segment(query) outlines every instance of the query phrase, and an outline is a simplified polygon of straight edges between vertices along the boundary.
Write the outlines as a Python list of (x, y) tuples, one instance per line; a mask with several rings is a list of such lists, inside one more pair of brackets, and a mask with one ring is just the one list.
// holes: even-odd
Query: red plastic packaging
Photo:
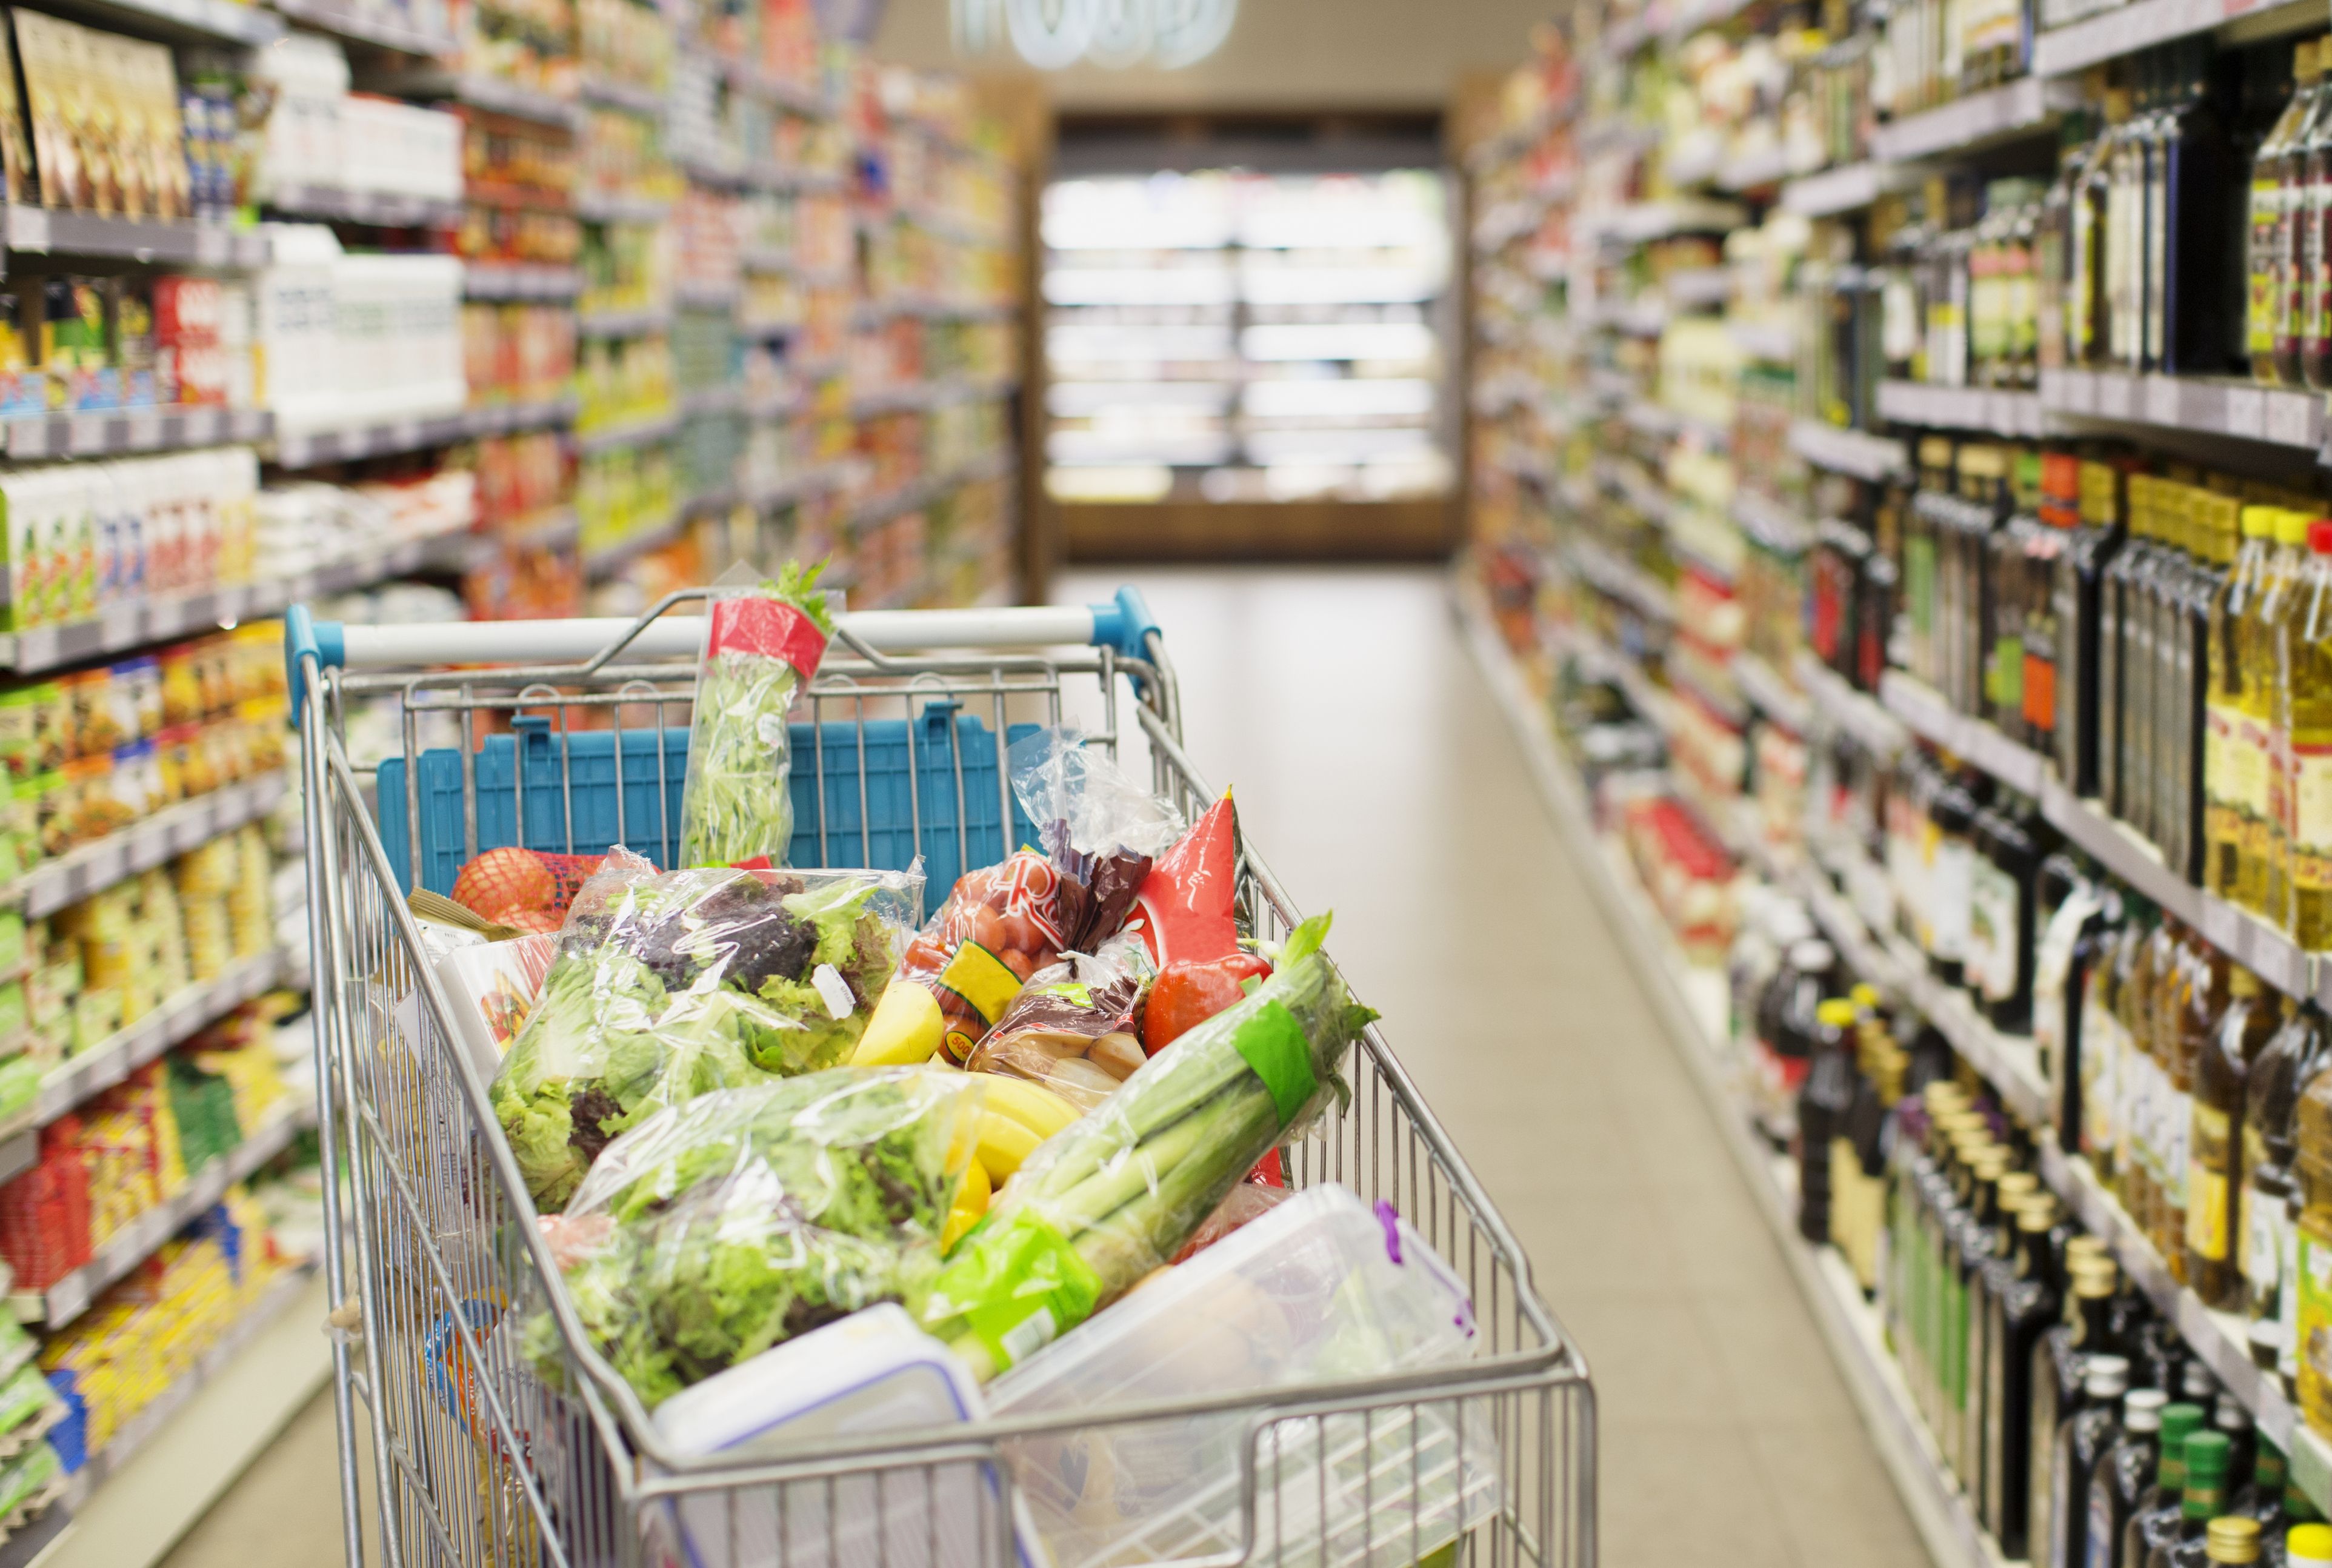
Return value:
[(1236, 817), (1231, 795), (1228, 791), (1156, 862), (1142, 883), (1125, 928), (1140, 930), (1160, 971), (1177, 960), (1204, 961), (1223, 958), (1237, 951), (1237, 931), (1233, 914), (1236, 891)]

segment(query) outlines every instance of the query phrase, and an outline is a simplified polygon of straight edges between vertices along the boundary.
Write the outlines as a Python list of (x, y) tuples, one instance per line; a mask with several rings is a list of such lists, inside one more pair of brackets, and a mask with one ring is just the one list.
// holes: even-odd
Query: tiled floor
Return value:
[[(1612, 1568), (1674, 1563), (1687, 1525), (1735, 1568), (1910, 1568), (1926, 1560), (1766, 1229), (1754, 1211), (1703, 1104), (1541, 811), (1518, 754), (1454, 632), (1439, 578), (1422, 570), (1133, 572), (1167, 628), (1180, 675), (1188, 750), (1215, 784), (1234, 785), (1245, 823), (1301, 907), (1337, 911), (1334, 950), (1386, 1017), (1390, 1036), (1527, 1247), (1543, 1292), (1589, 1355), (1601, 1396), (1601, 1563)], [(312, 1568), (339, 1556), (329, 1405), (320, 1400), (168, 1560), (172, 1568)], [(1099, 597), (1117, 577), (1075, 579), (1064, 596)]]

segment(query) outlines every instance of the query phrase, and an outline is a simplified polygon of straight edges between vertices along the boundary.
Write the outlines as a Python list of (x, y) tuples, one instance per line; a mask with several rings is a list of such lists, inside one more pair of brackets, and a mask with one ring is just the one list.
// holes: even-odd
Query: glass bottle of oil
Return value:
[(2332, 1067), (2317, 1071), (2301, 1095), (2298, 1109), (2295, 1160), (2300, 1204), (2294, 1281), (2297, 1290), (2293, 1343), (2297, 1362), (2297, 1399), (2307, 1421), (2320, 1435), (2332, 1435)]
[(2206, 831), (2207, 845), (2205, 888), (2220, 897), (2257, 908), (2258, 892), (2245, 892), (2259, 872), (2244, 853), (2266, 803), (2263, 750), (2265, 729), (2258, 660), (2260, 606), (2267, 562), (2273, 552), (2275, 508), (2256, 505), (2241, 508), (2241, 542), (2233, 568), (2212, 615), (2205, 755)]
[(2196, 1075), (2216, 1024), (2228, 1004), (2232, 964), (2227, 956), (2190, 930), (2183, 955), (2184, 986), (2177, 991), (2174, 1031), (2168, 1040), (2169, 1099), (2165, 1107), (2165, 1178), (2167, 1188), (2165, 1208), (2155, 1240), (2175, 1278), (2187, 1282), (2188, 1216), (2195, 1195), (2190, 1188)]
[(2238, 1256), (2239, 1202), (2244, 1177), (2242, 1130), (2248, 1078), (2253, 1063), (2280, 1021), (2280, 1011), (2252, 972), (2235, 965), (2227, 971), (2226, 1003), (2193, 1065), (2185, 1239), (2187, 1281), (2207, 1304), (2221, 1310), (2240, 1311), (2245, 1303), (2244, 1282)]
[(2284, 828), (2288, 836), (2288, 929), (2301, 946), (2314, 952), (2332, 946), (2332, 519), (2316, 519), (2308, 525), (2308, 556), (2292, 594), (2292, 613), (2278, 626), (2280, 717), (2289, 784)]
[(2241, 546), (2226, 598), (2225, 623), (2214, 640), (2213, 657), (2224, 656), (2231, 665), (2227, 679), (2231, 700), (2222, 760), (2236, 833), (2229, 877), (2211, 890), (2263, 914), (2268, 910), (2268, 869), (2270, 856), (2271, 762), (2274, 725), (2274, 647), (2265, 612), (2279, 570), (2289, 565), (2279, 554), (2276, 533), (2280, 512), (2270, 506), (2249, 505), (2240, 510)]
[(2247, 341), (2253, 376), (2265, 382), (2281, 379), (2276, 354), (2279, 317), (2290, 290), (2284, 263), (2297, 233), (2287, 195), (2294, 183), (2289, 171), (2294, 130), (2310, 105), (2316, 81), (2316, 49), (2313, 42), (2303, 42), (2296, 51), (2294, 90), (2253, 157), (2250, 207), (2251, 238), (2248, 254)]
[(2267, 796), (2257, 851), (2259, 902), (2254, 906), (2263, 917), (2281, 926), (2289, 921), (2289, 846), (2292, 777), (2288, 721), (2285, 715), (2283, 647), (2286, 627), (2299, 606), (2304, 563), (2307, 516), (2278, 508), (2274, 514), (2275, 543), (2266, 566), (2257, 624), (2251, 629), (2259, 671), (2260, 704), (2265, 714), (2263, 753)]
[(2148, 1230), (2155, 1207), (2158, 1164), (2154, 1145), (2160, 1073), (2155, 1053), (2155, 1012), (2164, 971), (2174, 962), (2177, 946), (2174, 921), (2165, 915), (2135, 946), (2119, 999), (2120, 1022), (2127, 1041), (2119, 1076), (2121, 1109), (2117, 1121), (2115, 1165), (2119, 1200), (2141, 1230)]
[[(2291, 158), (2296, 187), (2288, 201), (2298, 233), (2292, 251), (2298, 268), (2297, 282), (2300, 379), (2309, 387), (2320, 389), (2332, 385), (2332, 249), (2327, 249), (2327, 221), (2332, 221), (2332, 102), (2320, 90), (2313, 106), (2293, 135)], [(2321, 78), (2326, 44), (2319, 39), (2317, 62)]]
[(2281, 1356), (2279, 1304), (2282, 1261), (2288, 1250), (2285, 1237), (2286, 1202), (2292, 1190), (2295, 1120), (2299, 1096), (2318, 1065), (2325, 1039), (2313, 1009), (2293, 1006), (2287, 999), (2282, 1007), (2286, 1019), (2255, 1059), (2246, 1080), (2242, 1131), (2243, 1185), (2238, 1206), (2236, 1241), (2239, 1269), (2245, 1280), (2249, 1341), (2255, 1363), (2271, 1373)]
[(2155, 476), (2134, 476), (2129, 482), (2131, 545), (2115, 566), (2121, 575), (2117, 599), (2121, 664), (2120, 703), (2112, 812), (2150, 837), (2153, 792), (2153, 718), (2156, 637), (2155, 587), (2166, 554), (2157, 522), (2162, 511), (2155, 499), (2165, 482)]

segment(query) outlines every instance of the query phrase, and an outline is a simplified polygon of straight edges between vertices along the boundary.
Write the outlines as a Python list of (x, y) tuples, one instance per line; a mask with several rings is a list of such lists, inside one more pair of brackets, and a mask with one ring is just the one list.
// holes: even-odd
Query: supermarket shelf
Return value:
[(2069, 840), (2145, 897), (2201, 931), (2208, 940), (2279, 990), (2296, 997), (2318, 997), (2326, 991), (2325, 968), (2277, 928), (2247, 911), (2196, 888), (2165, 864), (2155, 848), (2093, 803), (2079, 799), (2060, 783), (2046, 758), (2012, 740), (1991, 724), (1956, 713), (1935, 691), (1905, 673), (1889, 670), (1882, 681), (1881, 701), (1913, 730), (2018, 790), (2039, 800), (2043, 816)]
[(2046, 422), (2040, 396), (2034, 393), (1975, 387), (1931, 385), (1914, 382), (1882, 380), (1877, 387), (1877, 408), (1881, 417), (1901, 423), (1955, 429), (1984, 431), (2008, 436), (2038, 436), (2043, 433)]
[(743, 386), (734, 384), (724, 384), (683, 392), (679, 397), (680, 417), (684, 420), (739, 412), (743, 406)]
[(409, 98), (444, 99), (483, 110), (554, 128), (574, 129), (579, 125), (580, 110), (571, 100), (492, 75), (441, 70), (427, 70), (390, 77), (380, 84), (388, 92)]
[(923, 382), (854, 397), (849, 404), (850, 417), (862, 419), (892, 413), (920, 411), (952, 404), (1006, 397), (1017, 391), (1018, 382), (1011, 376), (1000, 377), (955, 377)]
[(233, 1484), (330, 1378), (332, 1342), (320, 1330), (330, 1307), (320, 1272), (294, 1269), (269, 1287), (183, 1374), (129, 1420), (69, 1483), (63, 1500), (76, 1516), (75, 1527), (43, 1568), (157, 1568), (182, 1535)]
[(1735, 653), (1731, 660), (1731, 671), (1740, 691), (1752, 706), (1802, 738), (1811, 733), (1815, 710), (1807, 698), (1793, 689), (1763, 659), (1744, 651)]
[(656, 89), (587, 75), (580, 81), (579, 94), (583, 101), (588, 104), (661, 119), (665, 108), (666, 93)]
[(1017, 313), (1018, 306), (1010, 301), (967, 299), (935, 294), (913, 294), (870, 300), (856, 307), (852, 314), (855, 324), (871, 326), (896, 318), (959, 320), (1008, 319)]
[(1664, 280), (1661, 290), (1670, 309), (1683, 309), (1725, 305), (1731, 293), (1733, 280), (1730, 270), (1722, 265), (1670, 273)]
[(579, 335), (588, 337), (608, 337), (643, 336), (669, 329), (674, 313), (668, 308), (587, 311), (578, 316), (577, 326)]
[(683, 418), (681, 411), (676, 409), (647, 418), (632, 420), (609, 427), (577, 434), (575, 444), (578, 455), (588, 455), (668, 439), (679, 430)]
[(17, 1291), (9, 1296), (10, 1306), (21, 1321), (54, 1330), (76, 1319), (104, 1289), (123, 1278), (194, 1218), (219, 1202), (228, 1187), (244, 1180), (289, 1145), (309, 1120), (301, 1105), (286, 1100), (248, 1133), (235, 1149), (193, 1176), (182, 1190), (120, 1228), (96, 1250), (90, 1261), (41, 1291)]
[(2050, 1124), (2050, 1093), (2029, 1041), (2002, 1035), (1976, 1012), (1964, 993), (1934, 981), (1912, 954), (1887, 952), (1841, 898), (1811, 873), (1802, 880), (1817, 921), (1850, 965), (1912, 1001), (2000, 1096), (2005, 1107), (2035, 1132), (2040, 1175), (2090, 1231), (2107, 1241), (2128, 1278), (2181, 1333), (2272, 1441), (2290, 1452), (2297, 1439), (2311, 1449), (2296, 1467), (2302, 1483), (2319, 1506), (2332, 1491), (2331, 1453), (2318, 1438), (2300, 1433), (2279, 1383), (2251, 1363), (2245, 1324), (2235, 1315), (2215, 1312), (2174, 1278), (2161, 1255), (2098, 1179), (2085, 1159), (2067, 1155), (2045, 1132)]
[(1801, 419), (1792, 424), (1790, 437), (1792, 448), (1809, 462), (1877, 482), (1908, 471), (1908, 453), (1904, 442), (1862, 432), (1843, 429), (1816, 421)]
[(741, 296), (741, 287), (734, 282), (712, 284), (683, 281), (675, 284), (674, 293), (675, 306), (680, 309), (710, 311), (733, 310)]
[(1709, 200), (1680, 200), (1636, 204), (1601, 212), (1578, 214), (1573, 223), (1582, 233), (1631, 242), (1641, 242), (1683, 233), (1728, 232), (1747, 223), (1747, 211), (1737, 203)]
[(0, 1546), (0, 1568), (29, 1568), (37, 1562), (47, 1568), (50, 1550), (73, 1524), (72, 1514), (62, 1496), (14, 1531)]
[(201, 406), (177, 406), (28, 416), (0, 421), (7, 456), (17, 459), (116, 455), (264, 440), (272, 429), (272, 416), (266, 411)]
[(586, 550), (582, 563), (587, 576), (595, 580), (610, 576), (638, 557), (671, 543), (680, 536), (692, 515), (689, 505), (683, 504), (664, 520), (633, 533), (620, 541)]
[(1948, 1568), (1998, 1568), (2001, 1559), (1978, 1527), (1967, 1500), (1949, 1478), (1885, 1346), (1874, 1315), (1830, 1250), (1811, 1248), (1797, 1233), (1785, 1165), (1754, 1134), (1715, 1057), (1723, 1012), (1722, 976), (1689, 969), (1651, 909), (1624, 856), (1598, 837), (1577, 782), (1557, 750), (1546, 722), (1473, 590), (1459, 588), (1460, 608), (1470, 649), (1526, 757), (1544, 804), (1642, 982), (1674, 1044), (1706, 1098), (1760, 1212), (1764, 1215), (1929, 1553)]
[(1882, 195), (1905, 187), (1907, 171), (1897, 165), (1874, 160), (1854, 164), (1789, 180), (1782, 186), (1778, 202), (1785, 211), (1810, 217), (1836, 215), (1867, 207)]
[(746, 61), (722, 56), (716, 63), (732, 88), (806, 116), (818, 118), (832, 116), (835, 108), (816, 88), (763, 70)]
[(1910, 733), (1903, 721), (1866, 693), (1856, 689), (1807, 651), (1802, 650), (1793, 667), (1799, 686), (1806, 691), (1818, 710), (1835, 718), (1841, 729), (1878, 757), (1888, 759), (1910, 743)]
[(283, 952), (272, 951), (234, 963), (213, 980), (191, 985), (164, 1001), (154, 1012), (55, 1068), (43, 1080), (30, 1118), (33, 1126), (44, 1125), (94, 1095), (112, 1086), (246, 1002), (272, 989), (291, 962)]
[(2323, 394), (2272, 388), (2232, 379), (2186, 378), (2096, 371), (2061, 370), (2041, 372), (2040, 398), (2044, 408), (2053, 413), (2120, 423), (2142, 424), (2315, 450), (2324, 445), (2327, 431)]
[(133, 874), (157, 867), (212, 839), (265, 817), (282, 798), (288, 786), (287, 774), (278, 771), (227, 785), (201, 796), (167, 806), (130, 825), (38, 864), (0, 889), (0, 905), (20, 908), (27, 918), (38, 918), (76, 902)]
[(2280, 4), (2261, 4), (2260, 0), (2138, 0), (2092, 17), (2038, 33), (2032, 43), (2031, 69), (2037, 76), (2068, 76), (2098, 63), (2195, 34), (2224, 31), (2248, 41), (2289, 33), (2322, 29), (2325, 7), (2312, 0), (2289, 0)]
[(282, 35), (283, 21), (269, 11), (231, 0), (62, 0), (44, 8), (87, 23), (125, 30), (146, 36), (165, 36), (180, 41), (223, 42), (255, 47), (266, 44)]
[(270, 0), (275, 11), (302, 25), (348, 40), (426, 58), (450, 57), (458, 52), (459, 41), (452, 35), (429, 33), (412, 27), (387, 7), (335, 4), (330, 0)]
[(271, 461), (286, 469), (299, 469), (429, 449), (467, 439), (473, 433), (471, 414), (465, 410), (346, 428), (277, 432)]
[(1799, 350), (1798, 336), (1793, 327), (1783, 323), (1744, 320), (1728, 320), (1725, 327), (1737, 347), (1752, 357), (1784, 364), (1794, 363)]
[(2079, 101), (2079, 83), (2030, 77), (1948, 103), (1937, 109), (1878, 126), (1871, 135), (1871, 157), (1879, 162), (1894, 163), (1939, 154), (1969, 152), (2043, 130), (2062, 111)]
[(1787, 152), (1781, 146), (1774, 145), (1755, 155), (1727, 159), (1716, 173), (1716, 184), (1723, 190), (1735, 194), (1778, 185), (1789, 175)]
[(463, 558), (472, 569), (481, 569), (492, 563), (502, 549), (550, 551), (554, 552), (573, 548), (579, 535), (579, 519), (571, 507), (559, 506), (467, 536)]
[(852, 508), (849, 520), (853, 527), (865, 527), (931, 505), (959, 489), (1010, 472), (1013, 455), (1008, 451), (999, 451), (931, 477), (914, 480), (864, 500)]
[(575, 299), (582, 290), (582, 272), (575, 267), (473, 261), (466, 265), (464, 274), (464, 297), (483, 300), (561, 300)]
[(662, 223), (671, 213), (674, 204), (671, 200), (578, 190), (574, 196), (575, 215), (588, 223), (607, 223), (654, 224)]
[(1620, 601), (1642, 614), (1663, 624), (1671, 624), (1677, 619), (1674, 593), (1634, 565), (1625, 561), (1604, 547), (1582, 538), (1573, 542), (1563, 553), (1563, 558), (1573, 574), (1601, 593)]
[(860, 465), (855, 460), (838, 460), (808, 470), (771, 485), (742, 488), (740, 499), (755, 509), (765, 509), (847, 487), (855, 480)]
[(1734, 521), (1753, 538), (1781, 554), (1795, 554), (1810, 547), (1815, 533), (1811, 524), (1792, 508), (1781, 501), (1754, 492), (1744, 491), (1736, 494), (1731, 509)]
[(244, 619), (278, 613), (292, 603), (376, 583), (418, 570), (440, 556), (449, 537), (406, 539), (363, 551), (293, 575), (221, 586), (186, 594), (128, 601), (106, 607), (96, 618), (0, 634), (0, 667), (31, 674), (115, 652), (212, 631)]
[(344, 221), (389, 226), (451, 227), (460, 223), (464, 207), (460, 198), (443, 199), (349, 190), (317, 185), (288, 185), (276, 186), (264, 204), (273, 211), (300, 218)]
[[(142, 262), (228, 268), (253, 268), (266, 264), (269, 244), (264, 233), (212, 223), (151, 222), (73, 212), (52, 212), (36, 206), (12, 204), (5, 207), (7, 247), (9, 251), (124, 258)], [(228, 2), (224, 8), (241, 11), (249, 9)]]
[(523, 432), (562, 427), (573, 423), (579, 409), (578, 400), (571, 396), (534, 403), (494, 404), (473, 408), (464, 414), (465, 434), (470, 437), (511, 434)]

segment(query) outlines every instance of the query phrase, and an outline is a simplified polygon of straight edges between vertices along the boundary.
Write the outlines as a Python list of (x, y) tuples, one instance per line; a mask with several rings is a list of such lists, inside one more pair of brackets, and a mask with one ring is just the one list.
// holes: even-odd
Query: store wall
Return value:
[[(1461, 72), (1513, 63), (1531, 26), (1549, 14), (1545, 0), (1244, 0), (1226, 43), (1208, 58), (1180, 71), (1105, 70), (1084, 65), (1047, 76), (1056, 105), (1068, 109), (1177, 109), (1444, 108)], [(878, 58), (927, 67), (1008, 69), (1019, 63), (1007, 50), (975, 57), (960, 56), (951, 48), (949, 0), (890, 0), (874, 46)]]

